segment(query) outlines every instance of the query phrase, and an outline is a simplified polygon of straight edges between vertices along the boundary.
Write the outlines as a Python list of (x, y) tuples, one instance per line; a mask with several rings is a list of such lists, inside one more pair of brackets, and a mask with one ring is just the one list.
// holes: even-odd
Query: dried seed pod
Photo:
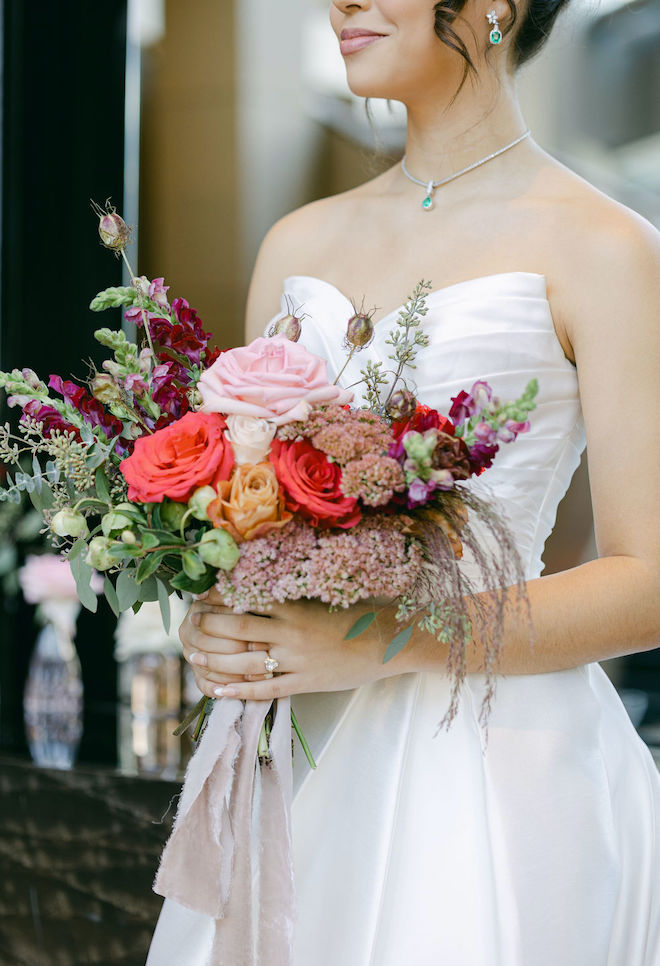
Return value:
[(279, 335), (284, 335), (289, 341), (296, 342), (299, 340), (301, 333), (301, 319), (290, 313), (276, 320), (270, 328), (268, 334), (270, 338)]
[(357, 312), (348, 320), (346, 335), (346, 342), (351, 346), (357, 349), (363, 348), (369, 344), (373, 338), (374, 332), (374, 326), (370, 315), (361, 312)]
[(124, 250), (130, 239), (130, 229), (108, 200), (104, 209), (92, 201), (92, 207), (99, 219), (98, 231), (101, 242), (104, 246), (118, 253)]
[(401, 389), (394, 392), (390, 400), (387, 408), (387, 412), (390, 418), (395, 421), (404, 420), (411, 418), (415, 411), (417, 405), (417, 401), (413, 393), (406, 389)]

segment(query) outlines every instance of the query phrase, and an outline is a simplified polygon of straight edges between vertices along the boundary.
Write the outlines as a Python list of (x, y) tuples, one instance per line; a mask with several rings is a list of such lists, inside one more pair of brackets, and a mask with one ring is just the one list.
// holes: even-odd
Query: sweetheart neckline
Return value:
[[(528, 278), (543, 282), (543, 293), (542, 297), (550, 310), (550, 304), (547, 298), (547, 279), (546, 274), (521, 271), (510, 271), (479, 276), (434, 289), (427, 293), (426, 299), (449, 293), (472, 284), (485, 281), (510, 277)], [(289, 276), (284, 279), (284, 289), (289, 282), (297, 279), (317, 282), (331, 289), (346, 302), (352, 305), (352, 301), (344, 292), (331, 282), (314, 275), (299, 274)], [(379, 326), (383, 322), (389, 319), (404, 308), (405, 302), (391, 310), (375, 322), (375, 326)]]

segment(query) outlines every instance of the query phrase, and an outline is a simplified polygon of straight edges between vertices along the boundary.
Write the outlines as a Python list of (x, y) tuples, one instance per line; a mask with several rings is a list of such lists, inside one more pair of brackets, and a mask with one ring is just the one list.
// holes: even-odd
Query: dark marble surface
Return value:
[(170, 830), (176, 804), (170, 800), (180, 792), (179, 783), (122, 776), (108, 768), (78, 767), (71, 771), (43, 770), (20, 758), (0, 757), (0, 966), (144, 966), (148, 946), (162, 901), (151, 889), (161, 850)]

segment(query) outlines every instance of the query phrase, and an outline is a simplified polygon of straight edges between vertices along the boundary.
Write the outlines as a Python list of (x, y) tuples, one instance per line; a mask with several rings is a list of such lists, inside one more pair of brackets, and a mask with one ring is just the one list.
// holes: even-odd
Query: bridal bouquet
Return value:
[[(299, 344), (302, 318), (290, 312), (277, 320), (266, 337), (224, 352), (212, 348), (196, 313), (182, 297), (169, 302), (163, 279), (148, 280), (131, 272), (132, 285), (103, 290), (90, 304), (95, 313), (116, 306), (144, 332), (141, 350), (121, 331), (99, 328), (94, 337), (113, 353), (83, 386), (52, 374), (47, 385), (30, 369), (0, 373), (9, 405), (23, 408), (16, 434), (8, 424), (0, 428), (0, 458), (17, 469), (0, 492), (0, 500), (16, 501), (26, 490), (70, 562), (82, 604), (94, 611), (97, 597), (90, 585), (94, 570), (105, 572), (104, 592), (115, 614), (158, 599), (167, 630), (171, 593), (201, 593), (215, 585), (235, 611), (266, 610), (276, 601), (315, 597), (335, 609), (383, 595), (396, 601), (401, 630), (386, 648), (385, 661), (406, 645), (416, 623), (447, 645), (454, 688), (446, 722), (454, 716), (475, 614), (486, 646), (486, 675), (491, 679), (501, 628), (506, 585), (523, 585), (520, 563), (503, 521), (464, 484), (490, 466), (499, 448), (527, 430), (537, 386), (533, 380), (516, 401), (502, 402), (482, 380), (455, 396), (447, 416), (418, 402), (409, 380), (416, 352), (429, 341), (421, 326), (429, 282), (420, 282), (403, 308), (390, 335), (392, 370), (369, 360), (361, 373), (362, 408), (350, 408), (355, 393), (329, 381), (325, 362)], [(374, 329), (370, 314), (356, 309), (345, 330), (346, 363), (372, 341)], [(101, 241), (126, 259), (127, 226), (110, 206), (98, 210)], [(478, 597), (458, 562), (468, 547), (491, 594)], [(196, 738), (214, 702), (204, 697), (183, 727), (197, 719)], [(377, 617), (376, 607), (356, 622), (348, 636), (357, 636)], [(472, 520), (478, 520), (494, 539), (478, 538)]]

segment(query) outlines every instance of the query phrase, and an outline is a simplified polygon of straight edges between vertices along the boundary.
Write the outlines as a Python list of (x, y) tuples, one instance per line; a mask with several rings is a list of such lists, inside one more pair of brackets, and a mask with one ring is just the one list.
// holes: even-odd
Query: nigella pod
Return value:
[(406, 389), (399, 389), (393, 393), (387, 407), (387, 414), (391, 419), (396, 421), (409, 419), (415, 412), (417, 401), (413, 393)]
[(269, 337), (273, 337), (279, 335), (284, 335), (289, 341), (296, 342), (299, 340), (301, 333), (301, 319), (290, 313), (274, 321), (268, 332)]
[(371, 341), (374, 334), (374, 326), (370, 315), (361, 312), (357, 312), (348, 320), (346, 335), (346, 340), (349, 345), (357, 349), (365, 348)]
[(101, 242), (104, 246), (118, 253), (124, 250), (130, 239), (130, 229), (108, 200), (104, 209), (92, 201), (92, 207), (99, 219), (98, 231)]

